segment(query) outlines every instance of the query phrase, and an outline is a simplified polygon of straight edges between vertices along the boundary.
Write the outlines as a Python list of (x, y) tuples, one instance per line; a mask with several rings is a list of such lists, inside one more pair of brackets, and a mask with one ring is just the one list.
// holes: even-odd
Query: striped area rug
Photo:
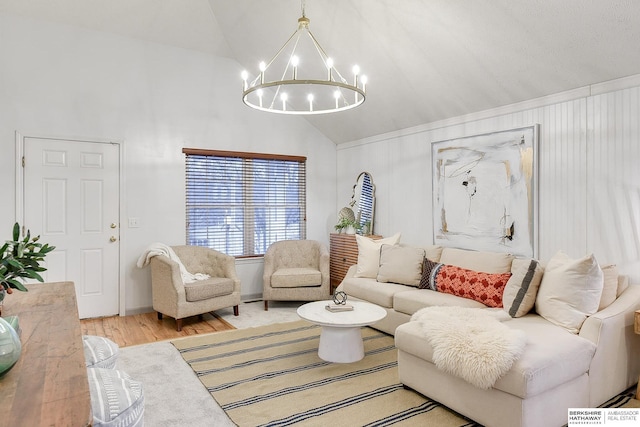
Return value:
[(323, 361), (317, 356), (320, 328), (305, 321), (299, 321), (192, 337), (171, 341), (207, 389), (233, 422), (240, 426), (388, 426), (414, 426), (418, 425), (447, 427), (478, 426), (472, 422), (411, 390), (404, 389), (397, 379), (397, 351), (392, 337), (370, 328), (362, 328), (365, 351), (364, 359), (356, 363), (336, 364)]

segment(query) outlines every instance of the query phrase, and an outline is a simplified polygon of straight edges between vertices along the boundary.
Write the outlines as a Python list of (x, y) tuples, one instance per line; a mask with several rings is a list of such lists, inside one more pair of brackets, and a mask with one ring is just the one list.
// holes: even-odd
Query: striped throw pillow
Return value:
[(544, 270), (538, 261), (534, 259), (521, 259), (517, 258), (513, 260), (511, 269), (512, 275), (506, 285), (503, 296), (503, 302), (504, 310), (513, 318), (524, 316), (534, 307), (539, 287), (543, 276)]

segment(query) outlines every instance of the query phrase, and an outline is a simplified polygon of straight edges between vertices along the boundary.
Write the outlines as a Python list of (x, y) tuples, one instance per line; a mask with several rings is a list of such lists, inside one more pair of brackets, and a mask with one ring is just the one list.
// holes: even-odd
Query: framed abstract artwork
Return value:
[(436, 142), (432, 142), (432, 161), (434, 244), (470, 249), (511, 253), (515, 255), (532, 257), (536, 255), (537, 245), (537, 142), (539, 125)]

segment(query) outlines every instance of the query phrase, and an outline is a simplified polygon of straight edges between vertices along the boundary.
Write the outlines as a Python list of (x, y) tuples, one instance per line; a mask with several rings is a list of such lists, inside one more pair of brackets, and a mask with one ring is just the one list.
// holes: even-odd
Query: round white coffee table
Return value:
[(333, 301), (317, 301), (302, 305), (297, 310), (297, 314), (303, 319), (318, 325), (322, 326), (318, 352), (319, 357), (326, 361), (341, 363), (349, 363), (361, 360), (364, 356), (364, 347), (360, 328), (374, 323), (384, 318), (387, 313), (383, 308), (370, 303), (359, 301), (347, 301), (354, 307), (354, 311), (334, 312), (329, 311), (324, 307)]

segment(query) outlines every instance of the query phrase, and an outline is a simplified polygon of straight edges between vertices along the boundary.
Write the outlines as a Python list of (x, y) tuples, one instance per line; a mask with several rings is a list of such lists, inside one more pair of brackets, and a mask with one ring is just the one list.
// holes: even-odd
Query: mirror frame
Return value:
[[(351, 201), (348, 205), (354, 210), (356, 221), (361, 229), (368, 220), (369, 222), (369, 228), (362, 234), (366, 234), (370, 235), (373, 234), (373, 230), (375, 209), (375, 186), (373, 182), (372, 176), (369, 172), (363, 171), (357, 176), (356, 183), (353, 187)], [(368, 177), (369, 185), (371, 189), (370, 199), (371, 201), (371, 205), (369, 209), (370, 213), (370, 216), (366, 214), (366, 210), (362, 208), (361, 203), (363, 199), (363, 188), (365, 184), (366, 177)], [(364, 211), (365, 215), (363, 216)]]

